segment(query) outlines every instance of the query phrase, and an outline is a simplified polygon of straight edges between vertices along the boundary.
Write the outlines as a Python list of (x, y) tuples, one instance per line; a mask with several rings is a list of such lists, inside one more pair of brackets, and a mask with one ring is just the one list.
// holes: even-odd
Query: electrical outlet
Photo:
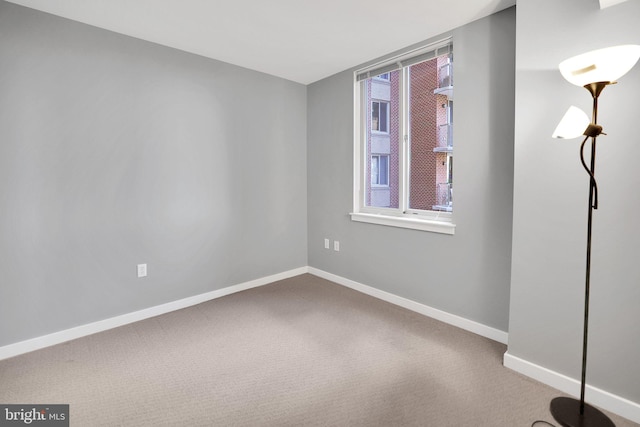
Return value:
[(138, 264), (137, 267), (137, 272), (138, 278), (145, 277), (147, 276), (147, 264)]
[(336, 240), (335, 242), (334, 240), (334, 251), (340, 251), (340, 242)]
[(330, 247), (330, 240), (327, 238), (325, 238), (324, 241), (324, 247), (325, 249), (329, 249)]

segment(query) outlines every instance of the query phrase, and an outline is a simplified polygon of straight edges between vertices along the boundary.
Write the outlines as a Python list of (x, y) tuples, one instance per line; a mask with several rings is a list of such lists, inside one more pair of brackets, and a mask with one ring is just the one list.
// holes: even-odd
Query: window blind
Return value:
[(378, 63), (367, 69), (359, 70), (356, 74), (356, 81), (361, 81), (367, 79), (386, 73), (404, 68), (433, 58), (439, 56), (453, 53), (453, 47), (451, 39), (446, 40), (432, 44), (423, 48), (390, 59), (381, 63)]

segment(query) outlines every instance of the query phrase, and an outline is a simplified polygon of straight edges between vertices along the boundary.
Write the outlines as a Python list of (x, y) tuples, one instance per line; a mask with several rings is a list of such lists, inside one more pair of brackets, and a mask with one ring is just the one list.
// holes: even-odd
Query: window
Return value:
[(382, 101), (372, 101), (371, 114), (371, 130), (381, 132), (388, 133), (389, 113), (389, 103)]
[(371, 155), (371, 186), (388, 186), (388, 181), (389, 171), (388, 167), (389, 161), (389, 155), (381, 155)]
[(453, 234), (454, 226), (452, 222), (453, 197), (453, 51), (450, 39), (365, 69), (356, 72), (356, 99), (355, 177), (353, 220)]

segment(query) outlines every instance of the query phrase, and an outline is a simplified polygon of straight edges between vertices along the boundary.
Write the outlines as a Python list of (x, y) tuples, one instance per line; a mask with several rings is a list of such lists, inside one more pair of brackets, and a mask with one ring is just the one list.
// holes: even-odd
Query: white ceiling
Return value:
[(98, 27), (277, 76), (297, 82), (307, 84), (429, 38), (513, 5), (516, 0), (7, 0), (18, 4)]

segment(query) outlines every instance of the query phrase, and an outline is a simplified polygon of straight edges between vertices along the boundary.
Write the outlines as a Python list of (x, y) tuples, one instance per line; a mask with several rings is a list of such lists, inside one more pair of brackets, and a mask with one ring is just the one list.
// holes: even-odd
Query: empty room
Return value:
[(640, 145), (632, 124), (640, 115), (640, 0), (262, 1), (0, 0), (0, 426), (524, 426), (640, 426), (640, 271), (631, 267), (639, 263)]

